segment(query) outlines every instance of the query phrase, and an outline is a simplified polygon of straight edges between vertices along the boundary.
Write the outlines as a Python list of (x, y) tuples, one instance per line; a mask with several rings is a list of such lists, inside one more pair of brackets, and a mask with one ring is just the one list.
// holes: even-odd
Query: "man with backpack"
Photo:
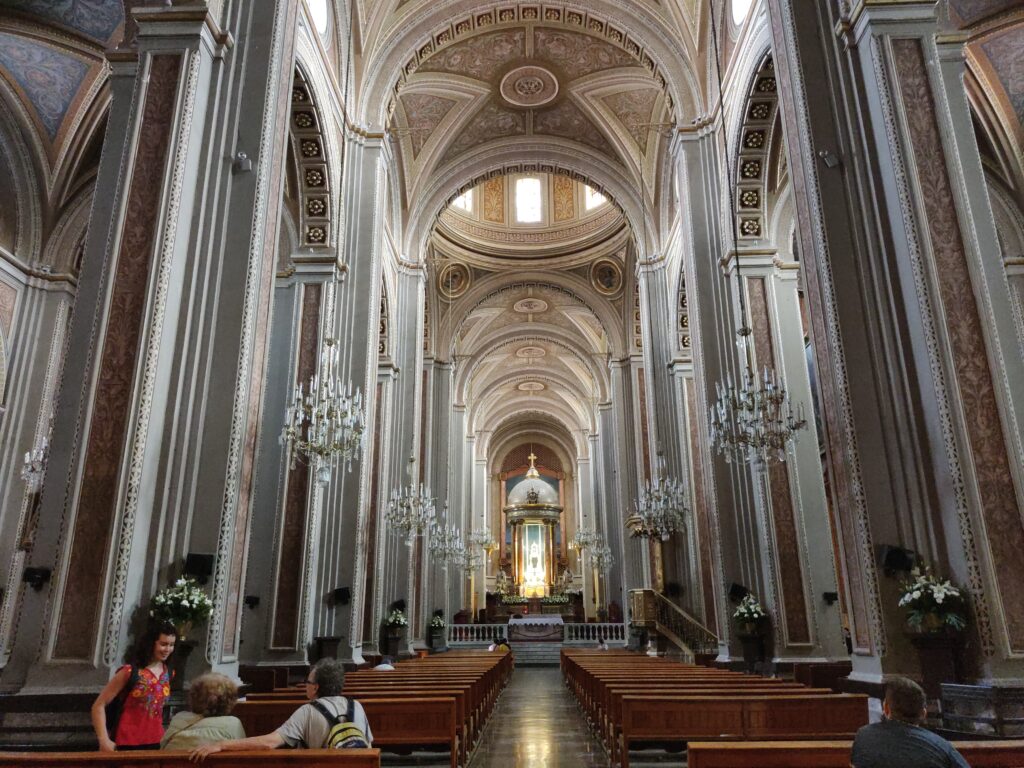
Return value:
[(321, 659), (310, 670), (305, 681), (306, 696), (311, 700), (297, 709), (283, 725), (268, 734), (235, 740), (228, 740), (202, 746), (189, 753), (193, 762), (201, 762), (207, 755), (223, 751), (274, 749), (282, 747), (315, 748), (366, 748), (372, 744), (372, 734), (364, 711), (359, 703), (342, 695), (345, 671), (342, 663), (334, 659)]

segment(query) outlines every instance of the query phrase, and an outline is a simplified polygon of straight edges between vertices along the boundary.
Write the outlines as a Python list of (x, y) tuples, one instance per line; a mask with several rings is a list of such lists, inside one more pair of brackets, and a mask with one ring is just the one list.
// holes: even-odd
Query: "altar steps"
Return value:
[(511, 647), (517, 667), (558, 667), (560, 662), (560, 653), (563, 646), (562, 642), (512, 642)]

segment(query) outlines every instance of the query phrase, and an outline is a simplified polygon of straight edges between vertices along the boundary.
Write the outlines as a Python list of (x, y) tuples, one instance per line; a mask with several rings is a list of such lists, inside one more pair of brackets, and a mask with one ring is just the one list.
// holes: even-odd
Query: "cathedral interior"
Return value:
[[(213, 608), (188, 630), (182, 680), (211, 669), (245, 681), (253, 669), (300, 669), (326, 655), (361, 669), (386, 654), (405, 659), (511, 643), (521, 674), (600, 643), (678, 661), (790, 678), (807, 669), (827, 670), (837, 690), (876, 697), (890, 674), (922, 683), (931, 725), (977, 737), (1024, 738), (1024, 2), (1006, 0), (0, 0), (0, 565), (0, 749), (58, 743), (10, 713), (73, 713), (57, 702), (91, 701), (148, 620), (154, 595), (182, 578), (204, 590)], [(949, 603), (916, 608), (921, 591), (939, 583), (954, 591)]]

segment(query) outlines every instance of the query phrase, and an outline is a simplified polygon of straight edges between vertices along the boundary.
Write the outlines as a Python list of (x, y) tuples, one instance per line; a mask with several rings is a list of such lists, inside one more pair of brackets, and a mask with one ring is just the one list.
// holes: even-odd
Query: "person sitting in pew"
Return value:
[(202, 762), (208, 755), (224, 751), (275, 749), (285, 746), (303, 748), (322, 748), (369, 747), (372, 743), (372, 732), (360, 702), (342, 696), (345, 674), (343, 664), (335, 659), (321, 659), (310, 670), (304, 683), (306, 696), (310, 701), (298, 708), (284, 724), (274, 731), (260, 736), (221, 741), (201, 746), (192, 751), (189, 758), (194, 762)]
[(380, 663), (372, 668), (376, 671), (395, 671), (395, 667), (393, 663), (393, 657), (387, 655), (382, 657)]
[(886, 681), (886, 691), (883, 709), (885, 720), (862, 727), (857, 733), (852, 747), (851, 762), (853, 768), (890, 768), (895, 765), (904, 768), (969, 768), (969, 764), (949, 742), (920, 725), (926, 716), (925, 693), (914, 681), (903, 677), (892, 677)]
[(229, 677), (215, 673), (207, 673), (192, 681), (188, 695), (190, 711), (178, 712), (171, 721), (161, 742), (161, 750), (191, 750), (205, 744), (232, 739), (244, 739), (246, 735), (240, 719), (229, 715), (238, 699), (238, 687)]

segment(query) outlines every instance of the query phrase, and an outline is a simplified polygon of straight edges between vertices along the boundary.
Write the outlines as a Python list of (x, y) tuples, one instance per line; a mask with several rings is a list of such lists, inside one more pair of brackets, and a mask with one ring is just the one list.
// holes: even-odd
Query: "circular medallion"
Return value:
[(546, 351), (544, 348), (536, 346), (525, 346), (518, 349), (515, 353), (517, 357), (525, 359), (532, 359), (541, 358), (546, 355)]
[(611, 259), (603, 258), (594, 262), (590, 271), (590, 277), (592, 285), (598, 292), (606, 296), (615, 296), (621, 291), (623, 283), (622, 270), (618, 262)]
[(528, 392), (537, 392), (542, 391), (546, 388), (543, 383), (534, 381), (527, 381), (519, 384), (517, 388), (519, 391)]
[(518, 301), (512, 306), (515, 312), (525, 314), (533, 314), (542, 312), (548, 309), (548, 303), (541, 299), (529, 297)]
[(514, 68), (504, 76), (500, 84), (500, 92), (503, 98), (510, 104), (517, 107), (534, 108), (544, 105), (552, 101), (557, 95), (559, 91), (558, 81), (552, 73), (542, 67), (534, 65), (527, 65)]
[(470, 272), (466, 265), (457, 262), (453, 262), (444, 266), (438, 278), (439, 289), (446, 298), (456, 298), (462, 295), (468, 288), (470, 284)]

